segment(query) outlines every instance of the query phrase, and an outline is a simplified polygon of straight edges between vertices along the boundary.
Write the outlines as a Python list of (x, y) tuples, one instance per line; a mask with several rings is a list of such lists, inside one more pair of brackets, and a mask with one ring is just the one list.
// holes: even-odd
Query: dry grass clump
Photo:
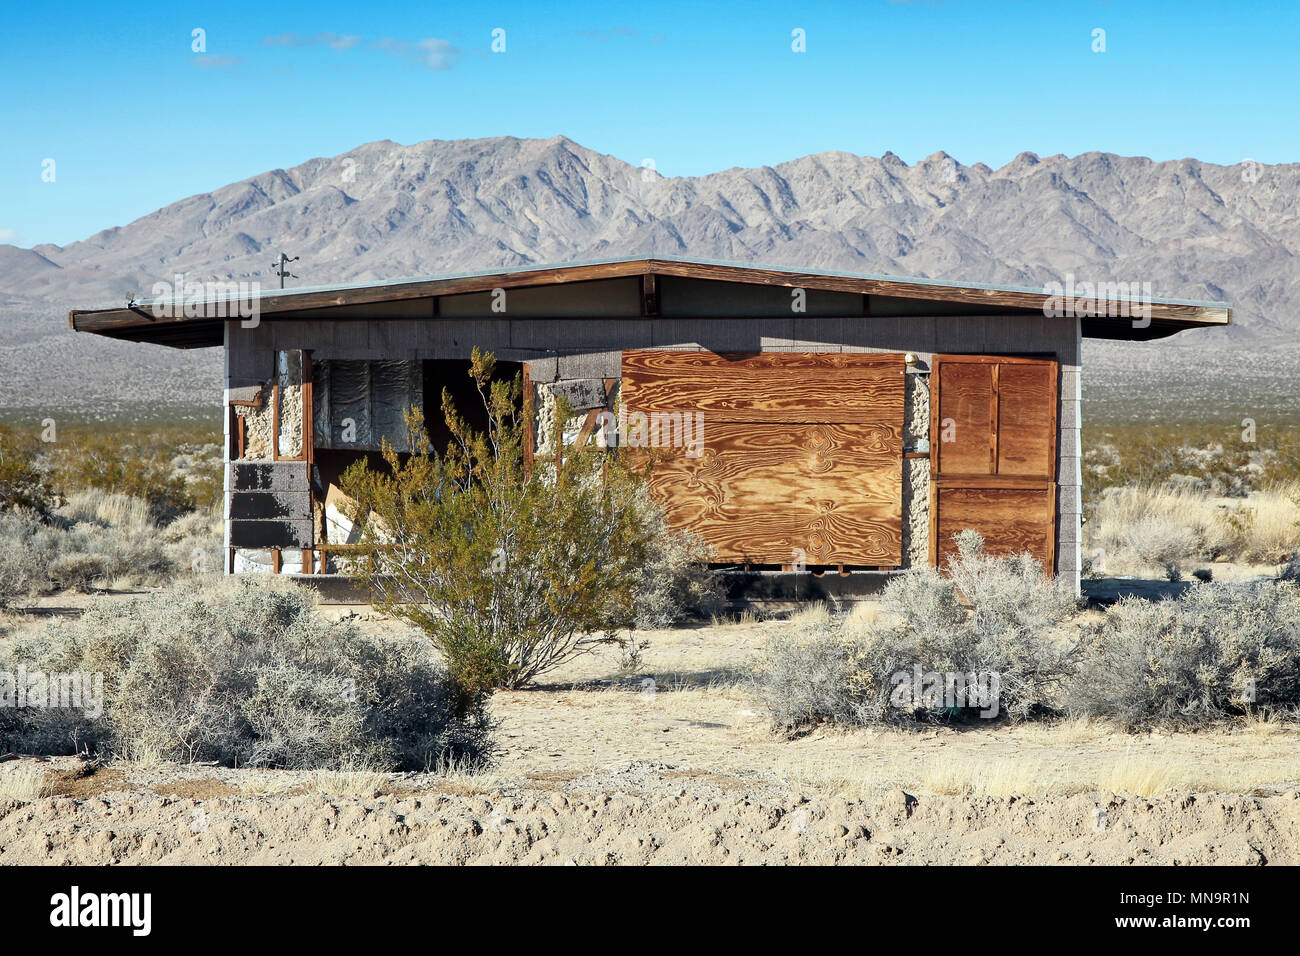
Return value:
[(17, 764), (10, 767), (0, 769), (0, 798), (4, 798), (28, 801), (51, 795), (53, 789), (53, 782), (43, 768), (29, 764)]
[(789, 622), (799, 627), (823, 627), (829, 624), (831, 620), (831, 609), (825, 601), (816, 601), (802, 607), (789, 616)]
[(1103, 549), (1106, 570), (1114, 572), (1141, 572), (1153, 566), (1209, 560), (1232, 549), (1236, 535), (1226, 510), (1218, 507), (1202, 493), (1184, 489), (1127, 486), (1107, 489), (1096, 503), (1093, 517), (1086, 525), (1089, 547)]
[(1244, 560), (1276, 563), (1285, 559), (1288, 554), (1300, 547), (1300, 484), (1293, 483), (1261, 491), (1251, 496), (1236, 509), (1235, 524), (1238, 529), (1236, 548), (1237, 555)]
[(95, 488), (73, 493), (63, 506), (58, 509), (58, 513), (73, 523), (92, 523), (102, 527), (121, 528), (152, 528), (154, 523), (148, 502), (127, 495), (107, 492)]
[(313, 775), (304, 783), (307, 792), (336, 797), (375, 798), (391, 791), (391, 781), (387, 774), (365, 769), (346, 769)]
[(1220, 558), (1276, 563), (1300, 546), (1300, 486), (1293, 483), (1253, 492), (1247, 498), (1217, 502), (1202, 492), (1188, 488), (1140, 486), (1113, 487), (1104, 491), (1093, 507), (1092, 519), (1084, 526), (1089, 548), (1101, 550), (1100, 570), (1106, 573), (1145, 573), (1154, 568), (1174, 568)]
[(1118, 793), (1127, 793), (1145, 797), (1155, 796), (1172, 789), (1202, 790), (1211, 788), (1206, 779), (1188, 764), (1165, 759), (1153, 758), (1139, 759), (1127, 754), (1100, 773), (1096, 782), (1096, 789)]
[(1079, 793), (1092, 789), (1086, 782), (1064, 775), (1059, 767), (1045, 761), (1005, 757), (992, 759), (942, 758), (928, 764), (917, 785), (921, 790), (940, 795), (1003, 797), (1024, 794), (1047, 796)]

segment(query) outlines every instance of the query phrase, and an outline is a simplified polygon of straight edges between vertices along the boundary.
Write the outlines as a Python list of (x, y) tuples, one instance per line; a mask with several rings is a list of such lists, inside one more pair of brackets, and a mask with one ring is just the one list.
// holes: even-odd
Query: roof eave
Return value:
[[(258, 316), (282, 315), (310, 310), (414, 300), (490, 290), (596, 281), (649, 274), (873, 295), (1040, 312), (1052, 297), (1048, 293), (971, 284), (959, 285), (929, 280), (845, 275), (672, 258), (645, 258), (380, 283), (264, 293), (257, 295)], [(220, 335), (212, 336), (226, 318), (237, 318), (230, 308), (237, 300), (226, 299), (199, 303), (215, 315), (189, 316), (172, 304), (148, 302), (110, 309), (70, 311), (69, 324), (74, 330), (139, 341), (170, 339), (181, 348), (220, 344)], [(1150, 303), (1150, 325), (1085, 318), (1087, 337), (1148, 339), (1162, 337), (1189, 328), (1231, 325), (1230, 305), (1163, 300)], [(203, 335), (194, 327), (194, 344), (182, 344), (188, 337), (164, 326), (177, 323), (203, 326)], [(1132, 334), (1122, 334), (1121, 324), (1128, 324)]]

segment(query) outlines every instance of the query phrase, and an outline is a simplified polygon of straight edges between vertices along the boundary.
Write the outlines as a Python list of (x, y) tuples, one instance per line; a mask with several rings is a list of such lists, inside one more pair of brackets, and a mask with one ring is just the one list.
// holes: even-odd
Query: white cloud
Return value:
[(384, 38), (374, 42), (371, 46), (383, 53), (416, 62), (433, 70), (449, 70), (459, 56), (461, 51), (448, 41), (436, 38), (425, 38), (414, 43), (390, 38)]
[(345, 51), (354, 48), (364, 40), (361, 36), (353, 35), (343, 35), (327, 32), (321, 32), (311, 36), (293, 33), (289, 33), (266, 37), (261, 41), (262, 45), (283, 47), (302, 48), (318, 45), (324, 45), (335, 51)]

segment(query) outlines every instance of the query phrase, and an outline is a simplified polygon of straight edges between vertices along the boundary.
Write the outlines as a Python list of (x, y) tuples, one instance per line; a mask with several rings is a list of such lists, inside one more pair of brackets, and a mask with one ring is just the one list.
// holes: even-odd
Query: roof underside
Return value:
[[(429, 318), (439, 315), (439, 298), (493, 290), (553, 286), (637, 276), (662, 276), (856, 294), (894, 302), (907, 301), (909, 314), (924, 314), (924, 303), (932, 303), (946, 315), (1042, 314), (1052, 296), (1043, 290), (945, 282), (927, 279), (798, 270), (699, 260), (655, 257), (384, 281), (364, 284), (266, 291), (250, 296), (260, 321), (303, 317), (384, 320), (384, 313), (367, 316), (363, 307), (402, 303), (418, 308), (427, 299)], [(222, 345), (224, 321), (241, 317), (238, 295), (179, 306), (169, 300), (146, 300), (111, 309), (70, 311), (69, 324), (74, 330), (115, 338), (187, 348)], [(1231, 323), (1231, 307), (1225, 303), (1161, 299), (1150, 301), (1150, 324), (1111, 314), (1083, 317), (1082, 330), (1085, 337), (1136, 340), (1162, 338), (1190, 328), (1226, 326)], [(866, 309), (864, 298), (863, 320), (886, 313)], [(549, 318), (566, 318), (562, 309)]]

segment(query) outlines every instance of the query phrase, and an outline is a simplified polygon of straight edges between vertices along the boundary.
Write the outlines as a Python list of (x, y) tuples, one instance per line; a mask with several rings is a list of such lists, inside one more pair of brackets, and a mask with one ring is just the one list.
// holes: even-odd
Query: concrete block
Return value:
[(234, 491), (304, 491), (310, 488), (307, 462), (237, 462), (228, 462), (227, 487)]
[(311, 518), (311, 506), (310, 491), (244, 491), (233, 493), (230, 497), (229, 515), (232, 520), (250, 520), (289, 519), (306, 520)]
[(237, 548), (309, 548), (313, 546), (313, 529), (311, 520), (236, 520), (230, 522), (230, 545)]

